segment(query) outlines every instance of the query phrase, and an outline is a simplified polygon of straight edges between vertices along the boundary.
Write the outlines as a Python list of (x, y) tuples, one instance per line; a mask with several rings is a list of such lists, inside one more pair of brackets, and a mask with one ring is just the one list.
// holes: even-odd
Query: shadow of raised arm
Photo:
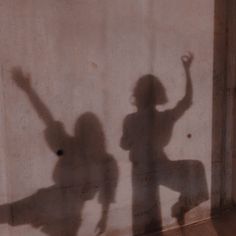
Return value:
[(45, 124), (45, 125), (49, 127), (54, 121), (54, 119), (50, 111), (49, 110), (37, 94), (35, 90), (31, 87), (31, 79), (29, 74), (24, 74), (21, 68), (19, 67), (14, 67), (12, 70), (12, 78), (15, 82), (17, 86), (25, 92), (28, 96), (30, 101), (37, 113), (39, 117)]
[(171, 111), (172, 115), (175, 120), (179, 119), (184, 113), (185, 111), (189, 109), (192, 104), (193, 91), (191, 77), (190, 71), (190, 67), (194, 58), (192, 53), (188, 53), (188, 54), (181, 57), (181, 60), (184, 67), (186, 79), (186, 83), (185, 94), (184, 96)]

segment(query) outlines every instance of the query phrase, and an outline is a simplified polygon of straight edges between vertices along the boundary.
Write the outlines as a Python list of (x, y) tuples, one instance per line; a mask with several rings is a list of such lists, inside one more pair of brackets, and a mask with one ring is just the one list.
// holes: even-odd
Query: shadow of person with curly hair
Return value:
[(164, 147), (169, 144), (172, 134), (174, 125), (179, 118), (189, 109), (192, 103), (192, 85), (190, 73), (190, 66), (193, 59), (193, 54), (182, 56), (182, 61), (186, 75), (186, 92), (184, 96), (173, 109), (162, 111), (156, 110), (156, 105), (161, 105), (167, 103), (167, 98), (165, 90), (160, 81), (153, 75), (149, 74), (142, 77), (137, 81), (133, 94), (137, 111), (126, 116), (123, 123), (123, 133), (120, 144), (123, 149), (129, 151), (129, 155), (132, 166), (132, 203), (133, 235), (142, 235), (158, 231), (162, 229), (162, 221), (160, 207), (159, 185), (162, 185), (180, 193), (179, 199), (172, 207), (172, 216), (176, 218), (179, 225), (184, 225), (184, 216), (186, 212), (208, 199), (208, 192), (204, 167), (200, 161), (194, 160), (183, 160), (173, 161), (169, 160), (164, 151)]

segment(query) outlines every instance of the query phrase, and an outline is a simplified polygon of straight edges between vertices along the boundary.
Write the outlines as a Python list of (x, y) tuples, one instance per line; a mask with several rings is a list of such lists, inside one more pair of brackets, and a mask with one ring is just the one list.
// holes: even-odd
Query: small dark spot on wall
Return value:
[(62, 149), (58, 149), (60, 150), (57, 150), (56, 154), (59, 156), (61, 156), (65, 153), (64, 152)]
[(192, 134), (188, 134), (187, 137), (190, 139), (192, 136)]
[(98, 65), (94, 62), (90, 62), (93, 69), (97, 69), (98, 67)]

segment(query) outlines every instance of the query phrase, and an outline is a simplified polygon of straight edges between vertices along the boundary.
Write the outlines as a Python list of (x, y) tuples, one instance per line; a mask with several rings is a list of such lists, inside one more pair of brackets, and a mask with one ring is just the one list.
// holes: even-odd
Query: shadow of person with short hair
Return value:
[(96, 234), (100, 236), (106, 229), (109, 208), (111, 203), (115, 201), (115, 195), (118, 178), (118, 167), (114, 158), (106, 152), (105, 136), (102, 127), (102, 125), (97, 116), (91, 112), (86, 112), (79, 117), (76, 123), (74, 137), (67, 134), (62, 123), (55, 120), (49, 110), (42, 101), (30, 84), (30, 77), (23, 74), (21, 68), (14, 68), (12, 71), (13, 79), (20, 88), (26, 93), (30, 101), (40, 118), (46, 126), (45, 135), (46, 140), (50, 148), (58, 157), (56, 165), (53, 172), (54, 185), (46, 188), (40, 189), (32, 195), (21, 200), (0, 206), (0, 223), (7, 223), (13, 226), (25, 224), (29, 224), (36, 228), (38, 228), (47, 235), (52, 236), (77, 236), (81, 223), (81, 214), (85, 201), (93, 199), (98, 192), (98, 200), (102, 207), (102, 214), (96, 228)]
[(164, 147), (170, 142), (175, 122), (189, 109), (192, 103), (192, 85), (190, 73), (190, 66), (194, 56), (190, 54), (182, 57), (182, 61), (186, 75), (186, 92), (184, 97), (177, 104), (173, 109), (162, 111), (156, 110), (156, 105), (161, 105), (167, 103), (167, 98), (165, 90), (158, 78), (151, 74), (145, 75), (137, 81), (133, 94), (137, 111), (126, 116), (123, 123), (123, 133), (120, 144), (124, 150), (129, 150), (129, 156), (132, 163), (132, 186), (133, 190), (132, 201), (133, 235), (143, 235), (161, 230), (162, 228), (162, 221), (160, 207), (159, 185), (162, 185), (180, 193), (179, 199), (172, 207), (172, 216), (176, 218), (179, 225), (184, 225), (184, 216), (186, 212), (208, 199), (208, 192), (204, 167), (200, 161), (194, 160), (183, 160), (173, 161), (169, 160), (164, 151)]

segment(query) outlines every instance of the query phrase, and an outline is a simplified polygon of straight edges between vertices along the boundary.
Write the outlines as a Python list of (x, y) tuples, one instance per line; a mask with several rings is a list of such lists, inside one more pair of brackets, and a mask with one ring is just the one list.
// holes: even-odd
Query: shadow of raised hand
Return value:
[(14, 69), (13, 67), (11, 71), (12, 73), (12, 78), (14, 82), (15, 82), (17, 86), (23, 90), (29, 90), (31, 87), (31, 82), (30, 75), (28, 74), (23, 73), (22, 68), (20, 67), (14, 67)]

